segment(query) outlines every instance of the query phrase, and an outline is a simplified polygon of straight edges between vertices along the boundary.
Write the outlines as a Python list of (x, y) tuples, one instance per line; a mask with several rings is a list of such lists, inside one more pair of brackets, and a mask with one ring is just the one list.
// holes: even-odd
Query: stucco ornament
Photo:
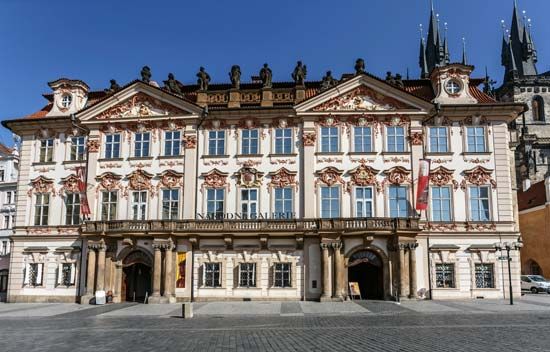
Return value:
[(348, 192), (350, 192), (353, 185), (361, 186), (365, 186), (374, 185), (379, 192), (381, 185), (377, 180), (376, 176), (380, 171), (368, 166), (361, 164), (361, 165), (350, 171), (349, 172), (351, 179), (348, 185)]
[(452, 184), (455, 190), (458, 189), (458, 182), (454, 179), (453, 175), (453, 171), (441, 166), (429, 172), (430, 173), (430, 182), (434, 185), (439, 186), (443, 186), (447, 185)]
[(337, 183), (339, 183), (345, 185), (345, 181), (343, 180), (341, 176), (344, 172), (333, 167), (327, 167), (317, 172), (318, 179), (316, 180), (316, 184), (321, 183), (322, 183), (328, 186), (332, 186)]
[(410, 171), (401, 166), (397, 166), (385, 171), (384, 173), (386, 176), (386, 182), (391, 184), (395, 184), (397, 185), (405, 183), (409, 183), (411, 182), (410, 175)]
[(183, 114), (186, 112), (143, 93), (139, 92), (128, 100), (114, 106), (99, 114), (96, 118), (99, 119), (115, 118), (138, 117), (163, 116), (166, 115), (178, 115)]
[(38, 176), (38, 177), (32, 180), (31, 183), (31, 188), (27, 191), (28, 196), (32, 196), (33, 193), (47, 193), (52, 194), (53, 197), (55, 197), (57, 193), (54, 187), (53, 180), (45, 177), (43, 176)]
[(220, 171), (216, 169), (214, 169), (207, 173), (203, 173), (201, 176), (204, 178), (203, 187), (219, 189), (228, 186), (227, 180), (228, 174)]
[(119, 181), (122, 177), (118, 175), (111, 172), (106, 172), (96, 178), (99, 182), (99, 187), (105, 190), (110, 191), (120, 188), (120, 184)]
[(187, 149), (192, 149), (196, 148), (197, 140), (196, 136), (194, 135), (187, 135), (183, 137), (184, 147)]
[(129, 184), (129, 188), (133, 190), (152, 190), (151, 183), (151, 178), (154, 176), (141, 169), (138, 169), (128, 175)]
[(412, 145), (414, 145), (421, 146), (423, 143), (423, 133), (421, 132), (412, 132), (410, 136), (410, 140)]
[(99, 140), (88, 140), (86, 145), (89, 152), (99, 152), (100, 147), (100, 143)]
[(492, 170), (487, 169), (481, 166), (477, 166), (471, 170), (467, 170), (463, 172), (465, 177), (461, 184), (461, 189), (466, 189), (468, 182), (469, 184), (480, 185), (490, 184), (494, 189), (497, 186), (496, 181), (491, 178)]
[(160, 184), (162, 187), (169, 188), (175, 188), (182, 187), (183, 185), (183, 174), (172, 170), (166, 170), (160, 174)]
[(260, 172), (254, 168), (244, 167), (235, 174), (237, 178), (237, 182), (239, 186), (247, 188), (254, 187), (260, 187), (262, 183), (263, 177), (264, 174)]
[(315, 132), (304, 132), (302, 136), (303, 144), (305, 146), (315, 146), (316, 139), (316, 135)]
[(271, 177), (271, 181), (267, 186), (277, 188), (282, 188), (292, 186), (296, 186), (297, 182), (295, 178), (296, 176), (296, 172), (292, 172), (284, 168), (282, 168), (277, 171), (269, 173)]
[(360, 86), (352, 91), (330, 100), (314, 108), (313, 111), (390, 111), (405, 107), (404, 104), (395, 99), (384, 96), (384, 95), (364, 86)]
[(80, 193), (80, 191), (78, 185), (79, 180), (78, 176), (74, 175), (70, 175), (61, 180), (63, 185), (60, 191), (60, 193)]

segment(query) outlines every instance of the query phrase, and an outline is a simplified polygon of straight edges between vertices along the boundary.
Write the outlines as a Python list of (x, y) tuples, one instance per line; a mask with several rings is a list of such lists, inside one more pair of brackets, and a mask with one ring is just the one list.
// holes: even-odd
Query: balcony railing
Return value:
[(157, 220), (141, 221), (127, 220), (105, 221), (89, 221), (84, 223), (82, 229), (84, 233), (102, 233), (111, 234), (145, 232), (184, 234), (217, 233), (278, 233), (301, 232), (340, 232), (345, 233), (377, 231), (383, 232), (400, 231), (409, 231), (413, 232), (420, 231), (419, 222), (417, 218), (340, 218), (336, 219), (294, 219), (290, 220), (282, 219), (230, 220)]

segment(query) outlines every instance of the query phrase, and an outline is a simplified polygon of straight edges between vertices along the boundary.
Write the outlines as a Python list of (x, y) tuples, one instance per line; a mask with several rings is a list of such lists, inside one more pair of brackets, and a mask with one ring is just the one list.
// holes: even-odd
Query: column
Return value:
[(159, 245), (157, 244), (153, 244), (154, 250), (154, 258), (153, 281), (153, 292), (152, 297), (156, 297), (160, 296), (161, 276), (161, 250)]
[(417, 296), (417, 289), (416, 266), (416, 249), (418, 245), (417, 243), (410, 243), (409, 246), (409, 269), (410, 289), (409, 298), (416, 298)]
[(399, 246), (399, 268), (400, 268), (399, 272), (400, 282), (399, 293), (400, 297), (407, 297), (408, 293), (409, 284), (407, 278), (406, 266), (405, 259), (405, 254), (406, 244), (400, 243)]
[(164, 261), (165, 270), (164, 297), (169, 298), (172, 296), (172, 291), (175, 284), (172, 275), (172, 268), (173, 264), (172, 259), (172, 245), (171, 240), (165, 251), (165, 263)]
[(105, 271), (106, 245), (102, 243), (99, 248), (98, 250), (97, 279), (97, 291), (104, 291), (104, 287), (105, 281), (104, 279), (105, 275)]
[(329, 275), (330, 269), (329, 246), (327, 243), (321, 243), (322, 253), (322, 280), (323, 282), (321, 299), (329, 299), (331, 296), (331, 284)]
[(88, 255), (87, 274), (86, 291), (86, 295), (94, 295), (94, 288), (95, 274), (96, 256), (95, 249), (89, 247), (88, 248)]
[[(183, 199), (193, 200), (197, 197), (196, 190), (197, 186), (196, 181), (196, 169), (195, 165), (197, 161), (196, 158), (198, 141), (196, 131), (193, 126), (186, 126), (186, 130), (184, 138), (184, 146), (185, 150), (184, 157), (184, 170), (183, 167), (179, 171), (183, 173)], [(197, 210), (193, 201), (191, 201), (186, 203), (183, 209), (183, 219), (194, 219), (196, 215)]]
[(346, 295), (345, 296), (344, 275), (344, 260), (342, 252), (343, 244), (342, 242), (333, 243), (333, 247), (335, 260), (335, 291), (333, 296), (334, 298), (343, 299)]

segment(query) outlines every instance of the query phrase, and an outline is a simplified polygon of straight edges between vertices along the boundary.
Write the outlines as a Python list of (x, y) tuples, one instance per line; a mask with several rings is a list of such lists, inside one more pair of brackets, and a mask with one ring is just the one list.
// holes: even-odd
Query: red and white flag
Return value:
[(416, 210), (426, 210), (428, 206), (429, 194), (429, 186), (430, 164), (430, 159), (421, 159), (419, 162), (418, 186), (417, 191), (416, 206)]
[(87, 185), (86, 180), (86, 176), (85, 167), (77, 167), (76, 169), (78, 180), (78, 186), (80, 194), (81, 200), (80, 198), (81, 203), (80, 207), (82, 216), (86, 216), (91, 214), (89, 206), (87, 199), (86, 186)]

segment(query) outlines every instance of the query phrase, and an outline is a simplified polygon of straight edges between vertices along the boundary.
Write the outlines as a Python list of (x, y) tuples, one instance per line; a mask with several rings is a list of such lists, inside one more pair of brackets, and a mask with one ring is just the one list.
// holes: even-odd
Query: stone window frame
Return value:
[[(199, 289), (218, 290), (223, 289), (225, 290), (227, 286), (226, 270), (227, 260), (227, 256), (224, 255), (224, 252), (219, 253), (211, 251), (209, 251), (205, 253), (204, 252), (202, 257), (197, 258), (198, 269), (198, 273), (197, 278), (198, 279), (197, 286)], [(204, 269), (204, 263), (220, 263), (220, 275), (221, 287), (209, 287), (205, 286), (204, 279), (205, 272)]]
[[(123, 132), (119, 131), (114, 131), (116, 132), (108, 133), (103, 133), (102, 136), (102, 149), (103, 149), (101, 154), (104, 160), (116, 160), (124, 157), (123, 154), (123, 143), (124, 139)], [(111, 149), (111, 156), (107, 156), (107, 137), (110, 136), (117, 136), (115, 135), (119, 135), (119, 139), (118, 143), (119, 145), (119, 149), (118, 156), (112, 156), (113, 149), (112, 151)], [(112, 144), (114, 145), (115, 143), (113, 140)]]
[[(490, 140), (489, 136), (491, 133), (490, 126), (485, 122), (477, 122), (479, 123), (463, 124), (462, 127), (461, 133), (463, 136), (462, 140), (463, 146), (463, 155), (469, 155), (488, 154), (493, 153), (490, 144)], [(482, 128), (483, 130), (484, 136), (485, 150), (481, 152), (469, 151), (468, 146), (468, 128)]]
[[(430, 261), (430, 270), (432, 287), (434, 290), (453, 291), (460, 291), (461, 287), (461, 278), (459, 268), (460, 262), (457, 253), (460, 247), (453, 245), (439, 245), (441, 246), (434, 245), (429, 249)], [(453, 264), (454, 268), (454, 279), (455, 287), (449, 288), (437, 287), (436, 270), (436, 264)]]
[(275, 189), (290, 189), (292, 198), (291, 203), (292, 201), (292, 213), (296, 219), (297, 217), (296, 206), (296, 202), (298, 191), (298, 187), (295, 185), (287, 185), (282, 187), (274, 186), (268, 188), (270, 199), (270, 216), (273, 217), (284, 220), (292, 220), (292, 218), (278, 218), (276, 210), (276, 204)]
[[(64, 160), (71, 163), (86, 162), (87, 157), (86, 153), (88, 148), (87, 145), (88, 140), (87, 136), (79, 134), (72, 133), (70, 134), (66, 133), (65, 136), (65, 156)], [(73, 142), (73, 138), (83, 138), (84, 140), (84, 152), (83, 157), (82, 159), (78, 159), (78, 151), (76, 154), (76, 159), (71, 158), (72, 154)]]
[[(470, 257), (468, 258), (470, 270), (471, 291), (497, 291), (501, 290), (501, 280), (497, 279), (500, 277), (500, 272), (497, 259), (496, 250), (495, 248), (488, 248), (493, 246), (491, 245), (487, 245), (487, 248), (481, 248), (471, 247), (468, 249), (470, 253)], [(475, 273), (475, 264), (493, 264), (493, 274), (494, 288), (479, 288), (476, 286)]]
[[(98, 205), (97, 219), (101, 221), (114, 221), (119, 219), (120, 213), (119, 209), (120, 205), (120, 199), (123, 192), (117, 188), (111, 189), (105, 189), (103, 188), (98, 191), (97, 203)], [(115, 203), (115, 213), (113, 218), (112, 215), (109, 210), (109, 219), (103, 219), (103, 208), (104, 204), (111, 204), (114, 202), (104, 202), (104, 193), (115, 193), (117, 199)]]
[[(228, 157), (228, 142), (231, 132), (230, 134), (231, 129), (226, 127), (221, 128), (204, 129), (204, 151), (203, 155), (212, 158), (223, 158)], [(222, 131), (224, 132), (223, 148), (224, 146), (223, 154), (210, 154), (210, 132), (219, 132)], [(215, 138), (219, 139), (218, 137)]]
[[(235, 135), (238, 135), (236, 146), (237, 150), (235, 154), (241, 156), (245, 157), (249, 156), (252, 157), (263, 154), (262, 149), (262, 142), (264, 138), (262, 132), (262, 128), (258, 126), (250, 128), (241, 128), (238, 126), (234, 127), (238, 130), (241, 130)], [(257, 141), (257, 149), (256, 153), (243, 153), (243, 141), (244, 137), (243, 136), (245, 131), (251, 132), (253, 131), (257, 131), (257, 137), (255, 138)], [(248, 137), (248, 139), (255, 139), (252, 137)]]
[[(409, 138), (408, 123), (404, 124), (395, 124), (385, 125), (382, 130), (383, 146), (383, 153), (406, 154), (410, 153)], [(388, 139), (389, 135), (388, 130), (390, 128), (403, 128), (404, 151), (389, 151), (388, 144)]]
[[(263, 216), (262, 208), (262, 204), (261, 197), (263, 193), (262, 191), (262, 187), (261, 186), (255, 187), (249, 187), (237, 186), (236, 189), (236, 201), (235, 208), (237, 213), (242, 215), (242, 191), (246, 190), (248, 191), (255, 190), (257, 191), (256, 206), (256, 217), (259, 217), (261, 212)], [(225, 211), (225, 205), (226, 198), (224, 198), (224, 213)]]
[[(52, 199), (53, 195), (51, 192), (35, 192), (32, 201), (32, 213), (31, 220), (32, 226), (48, 226), (50, 221), (50, 215), (52, 203)], [(46, 216), (46, 223), (44, 224), (36, 224), (36, 213), (38, 204), (37, 199), (38, 195), (42, 196), (47, 195), (48, 197), (48, 210)], [(44, 207), (43, 202), (42, 203), (41, 207)]]
[[(262, 282), (262, 262), (261, 258), (257, 253), (245, 251), (241, 251), (243, 252), (238, 252), (236, 257), (233, 261), (233, 289), (245, 289), (247, 290), (262, 289), (261, 280)], [(244, 263), (250, 263), (255, 264), (255, 286), (253, 287), (240, 286), (240, 264)]]
[[(55, 146), (56, 144), (56, 140), (55, 136), (46, 136), (48, 137), (43, 137), (37, 138), (36, 143), (36, 157), (35, 162), (40, 163), (54, 163), (55, 161), (55, 154), (56, 150)], [(43, 141), (47, 141), (49, 140), (53, 141), (51, 147), (46, 147), (46, 149), (45, 160), (41, 160), (42, 153), (42, 143)], [(48, 160), (47, 155), (47, 150), (49, 149), (51, 148), (51, 160)]]
[[(425, 153), (430, 154), (445, 155), (454, 153), (451, 137), (453, 135), (452, 130), (453, 127), (451, 123), (450, 125), (439, 124), (430, 125), (424, 126), (424, 136), (426, 136), (425, 141)], [(446, 132), (447, 144), (447, 151), (445, 152), (433, 151), (431, 147), (431, 128), (445, 128)]]
[[(173, 129), (175, 130), (167, 129), (163, 129), (162, 131), (160, 151), (160, 156), (165, 157), (171, 157), (182, 156), (183, 142), (184, 135), (180, 129)], [(180, 134), (179, 141), (179, 150), (177, 154), (166, 154), (166, 133), (169, 133), (167, 132), (173, 133), (171, 134), (176, 133), (176, 132)], [(178, 140), (173, 138), (169, 139), (172, 141)]]
[(391, 217), (390, 194), (390, 188), (393, 186), (400, 187), (404, 187), (406, 190), (407, 212), (407, 216), (402, 218), (410, 217), (414, 210), (414, 205), (410, 203), (413, 198), (412, 191), (412, 185), (408, 183), (394, 184), (390, 183), (385, 187), (384, 194), (386, 200), (384, 203), (386, 217)]
[[(130, 149), (130, 158), (153, 158), (152, 152), (154, 141), (153, 132), (149, 130), (144, 130), (142, 131), (134, 131), (131, 141), (132, 141)], [(139, 142), (141, 146), (140, 154), (142, 154), (143, 150), (143, 145), (147, 142), (148, 144), (147, 155), (142, 155), (137, 156), (135, 152), (139, 149), (136, 149), (136, 145), (138, 142), (136, 137), (139, 133), (144, 136), (148, 134), (148, 140), (141, 139)]]
[[(45, 288), (46, 286), (47, 262), (46, 258), (49, 251), (46, 247), (41, 248), (28, 248), (24, 249), (24, 254), (26, 254), (24, 258), (23, 281), (22, 288)], [(29, 282), (29, 277), (28, 277), (30, 266), (31, 264), (35, 264), (38, 266), (37, 275), (40, 279), (40, 283), (36, 285), (31, 285)]]
[[(152, 191), (145, 189), (133, 189), (128, 192), (128, 199), (127, 203), (128, 207), (127, 212), (129, 220), (140, 221), (147, 221), (151, 219), (150, 209), (150, 205), (152, 196)], [(133, 196), (135, 192), (140, 193), (145, 192), (145, 218), (146, 219), (142, 220), (138, 218), (134, 220), (133, 206), (134, 206)], [(139, 202), (135, 204), (143, 204)], [(138, 212), (140, 212), (139, 209), (140, 209), (138, 206)]]
[[(428, 218), (430, 222), (445, 222), (443, 223), (453, 222), (455, 218), (455, 198), (454, 196), (456, 189), (452, 184), (441, 184), (441, 185), (430, 183), (428, 187), (429, 187), (429, 193), (428, 214)], [(436, 187), (437, 188), (448, 188), (450, 193), (449, 194), (449, 202), (450, 208), (449, 210), (450, 220), (445, 220), (439, 221), (433, 220), (433, 212), (432, 202), (434, 198), (432, 196), (432, 189)]]
[(321, 188), (326, 187), (332, 188), (333, 187), (337, 187), (338, 189), (339, 210), (338, 214), (338, 218), (343, 217), (343, 205), (344, 199), (343, 201), (345, 190), (345, 184), (341, 184), (337, 183), (331, 184), (331, 185), (323, 183), (319, 183), (316, 187), (317, 201), (317, 217), (320, 219), (334, 219), (334, 217), (322, 218), (322, 201), (323, 201)]
[(376, 217), (377, 199), (377, 186), (372, 184), (362, 185), (355, 184), (350, 187), (351, 192), (350, 197), (351, 204), (350, 208), (352, 217), (357, 217), (357, 205), (356, 188), (372, 188), (371, 207), (371, 217)]
[[(375, 126), (371, 124), (366, 125), (350, 125), (349, 128), (350, 129), (349, 150), (351, 153), (358, 154), (370, 154), (377, 153), (376, 148), (376, 137)], [(370, 146), (371, 151), (360, 151), (356, 150), (355, 139), (356, 128), (367, 128), (371, 129), (370, 134), (371, 141)]]
[[(160, 187), (158, 190), (158, 214), (157, 218), (163, 220), (178, 220), (182, 218), (183, 206), (182, 207), (183, 201), (183, 187)], [(165, 190), (171, 191), (176, 190), (178, 191), (178, 199), (177, 214), (175, 218), (165, 219), (163, 217), (164, 195)]]
[[(271, 134), (272, 136), (270, 146), (270, 154), (278, 155), (293, 156), (296, 152), (296, 148), (295, 144), (297, 138), (295, 137), (296, 131), (297, 130), (299, 130), (293, 126), (280, 127), (276, 127), (274, 126), (271, 130)], [(276, 148), (276, 139), (277, 141), (276, 132), (278, 130), (284, 130), (289, 128), (290, 132), (290, 138), (291, 148), (290, 153), (277, 153)]]
[[(493, 222), (495, 217), (493, 206), (494, 201), (493, 198), (493, 187), (489, 184), (467, 184), (465, 191), (466, 205), (466, 216), (469, 222), (475, 222), (479, 221), (484, 222)], [(483, 187), (488, 189), (488, 195), (489, 219), (485, 221), (481, 220), (473, 220), (471, 210), (471, 201), (470, 190), (475, 187), (476, 188), (483, 188)]]
[[(282, 253), (281, 251), (277, 251), (277, 253), (273, 253), (271, 257), (268, 261), (269, 274), (268, 275), (268, 289), (283, 290), (289, 290), (300, 289), (297, 286), (297, 265), (298, 257), (293, 253)], [(291, 271), (291, 287), (275, 287), (274, 266), (277, 263), (289, 263)]]
[[(342, 153), (342, 145), (343, 141), (342, 134), (342, 128), (343, 127), (336, 123), (335, 124), (329, 125), (325, 125), (317, 124), (316, 128), (317, 130), (318, 141), (317, 146), (317, 153), (323, 154)], [(323, 151), (322, 148), (323, 137), (322, 130), (324, 128), (335, 128), (336, 130), (336, 135), (338, 139), (337, 144), (337, 150), (335, 151)]]
[[(76, 283), (78, 278), (79, 272), (79, 256), (80, 248), (76, 247), (60, 247), (55, 250), (56, 258), (56, 281), (55, 288), (72, 288), (76, 287)], [(65, 264), (71, 264), (72, 268), (71, 279), (71, 284), (68, 286), (62, 284), (61, 280), (62, 276), (61, 277), (62, 267)]]

